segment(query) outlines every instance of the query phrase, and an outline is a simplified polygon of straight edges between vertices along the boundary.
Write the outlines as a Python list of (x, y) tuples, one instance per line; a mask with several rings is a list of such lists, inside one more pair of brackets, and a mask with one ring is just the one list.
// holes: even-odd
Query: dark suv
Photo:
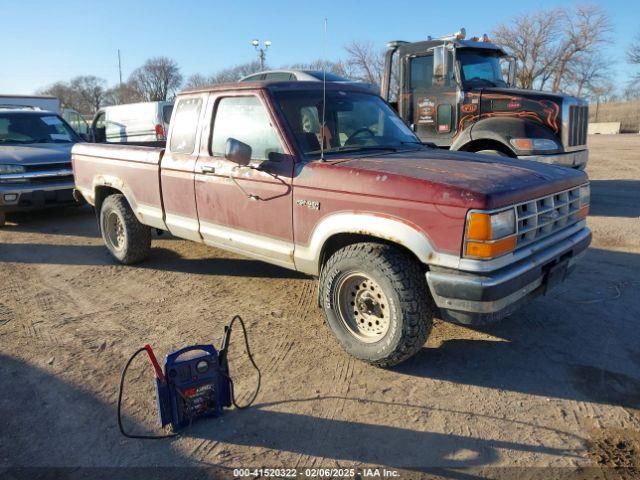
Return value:
[(82, 139), (57, 113), (39, 110), (25, 109), (0, 109), (0, 226), (4, 225), (6, 212), (35, 209), (74, 204), (73, 192), (74, 182), (71, 166), (71, 147)]

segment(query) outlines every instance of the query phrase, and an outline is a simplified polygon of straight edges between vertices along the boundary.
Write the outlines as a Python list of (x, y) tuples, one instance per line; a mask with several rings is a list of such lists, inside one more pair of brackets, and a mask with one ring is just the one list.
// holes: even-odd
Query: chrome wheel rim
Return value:
[(125, 238), (124, 226), (119, 216), (114, 212), (110, 212), (105, 220), (105, 230), (108, 241), (115, 250), (121, 250), (124, 248)]
[(391, 315), (388, 299), (380, 285), (365, 273), (358, 272), (346, 275), (340, 281), (336, 289), (340, 319), (348, 331), (359, 340), (368, 343), (373, 343), (382, 339), (386, 334), (389, 328)]

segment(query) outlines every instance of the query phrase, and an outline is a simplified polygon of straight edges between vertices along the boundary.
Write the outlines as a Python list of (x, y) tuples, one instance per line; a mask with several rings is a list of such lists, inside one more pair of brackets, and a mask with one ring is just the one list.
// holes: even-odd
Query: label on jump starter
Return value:
[(180, 395), (181, 402), (180, 403), (183, 418), (190, 418), (204, 413), (212, 409), (215, 409), (215, 394), (214, 385), (210, 383), (206, 383), (198, 386), (184, 389), (180, 389), (182, 395)]

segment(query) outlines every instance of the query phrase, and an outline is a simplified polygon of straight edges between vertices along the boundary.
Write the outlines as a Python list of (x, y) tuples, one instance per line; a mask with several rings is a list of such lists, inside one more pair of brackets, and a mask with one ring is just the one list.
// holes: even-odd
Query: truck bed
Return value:
[(100, 199), (96, 197), (96, 183), (103, 188), (112, 187), (124, 193), (129, 201), (134, 212), (141, 222), (157, 228), (166, 228), (162, 216), (162, 203), (160, 187), (160, 162), (164, 154), (164, 148), (82, 143), (74, 146), (72, 150), (72, 163), (76, 187), (88, 202), (93, 206)]

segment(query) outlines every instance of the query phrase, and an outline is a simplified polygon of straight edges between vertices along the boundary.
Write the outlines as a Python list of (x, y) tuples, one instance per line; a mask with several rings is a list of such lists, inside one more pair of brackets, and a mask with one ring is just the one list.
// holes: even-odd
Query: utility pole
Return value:
[(120, 49), (117, 50), (118, 55), (118, 59), (119, 77), (119, 81), (120, 89), (122, 86), (122, 73), (121, 60)]
[(257, 39), (255, 39), (251, 42), (254, 47), (258, 53), (258, 56), (260, 63), (261, 70), (264, 70), (265, 63), (266, 57), (266, 51), (271, 45), (271, 41), (267, 40), (263, 42), (263, 47), (260, 47), (260, 41)]

